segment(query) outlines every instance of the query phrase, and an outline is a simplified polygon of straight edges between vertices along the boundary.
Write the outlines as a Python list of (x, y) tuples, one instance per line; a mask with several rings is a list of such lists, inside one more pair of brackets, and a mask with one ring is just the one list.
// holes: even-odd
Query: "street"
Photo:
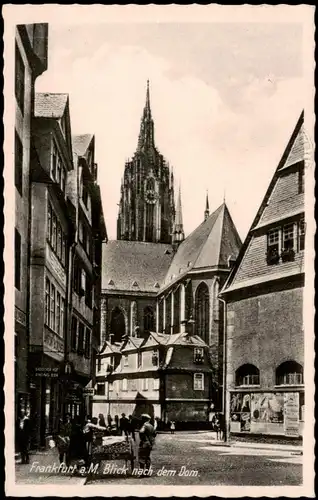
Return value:
[[(214, 434), (208, 432), (167, 434), (159, 434), (156, 439), (156, 444), (152, 454), (152, 466), (151, 475), (142, 478), (122, 473), (120, 468), (117, 474), (106, 467), (106, 462), (101, 465), (100, 470), (111, 472), (105, 477), (97, 479), (97, 475), (85, 483), (90, 485), (119, 483), (117, 484), (175, 485), (225, 485), (232, 486), (236, 485), (255, 486), (281, 486), (288, 485), (293, 486), (302, 484), (302, 457), (296, 447), (295, 451), (288, 451), (283, 447), (263, 448), (259, 445), (250, 444), (246, 446), (241, 443), (230, 447), (216, 444)], [(122, 467), (122, 463), (118, 462), (118, 467)], [(138, 462), (134, 467), (138, 468)]]

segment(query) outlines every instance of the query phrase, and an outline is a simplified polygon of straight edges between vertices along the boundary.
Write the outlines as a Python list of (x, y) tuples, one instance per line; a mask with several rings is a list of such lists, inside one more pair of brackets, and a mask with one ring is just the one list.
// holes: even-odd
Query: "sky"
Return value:
[(266, 189), (304, 106), (304, 72), (302, 56), (302, 23), (162, 23), (115, 23), (61, 24), (55, 21), (49, 24), (49, 49), (48, 70), (36, 81), (36, 92), (64, 92), (69, 94), (72, 134), (95, 133), (98, 180), (101, 187), (104, 214), (109, 239), (115, 239), (120, 186), (126, 160), (133, 156), (136, 149), (142, 111), (145, 103), (146, 81), (150, 79), (150, 98), (155, 127), (155, 145), (174, 169), (176, 193), (181, 184), (184, 228), (187, 236), (203, 220), (206, 192), (208, 191), (211, 213), (225, 200), (240, 236), (244, 239), (265, 194)]

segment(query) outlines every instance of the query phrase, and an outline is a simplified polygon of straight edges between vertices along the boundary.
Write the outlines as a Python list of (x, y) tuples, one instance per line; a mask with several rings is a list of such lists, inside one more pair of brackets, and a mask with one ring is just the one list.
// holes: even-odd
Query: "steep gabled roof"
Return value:
[(110, 354), (120, 354), (121, 352), (122, 342), (117, 344), (111, 343), (109, 341), (105, 341), (105, 342), (99, 354), (103, 355)]
[(160, 345), (166, 345), (169, 340), (170, 336), (166, 334), (153, 332), (149, 332), (148, 338), (147, 338), (142, 346), (144, 348), (152, 347), (156, 347)]
[(65, 110), (68, 100), (68, 94), (64, 93), (35, 93), (34, 113), (35, 117), (48, 118), (53, 118), (60, 119), (64, 114)]
[[(161, 284), (173, 257), (172, 247), (168, 244), (140, 242), (134, 241), (112, 240), (103, 245), (102, 290), (141, 292), (146, 292), (157, 293), (158, 289), (155, 285), (157, 283)], [(113, 285), (108, 284), (112, 281)], [(169, 253), (165, 252), (169, 249)]]
[(180, 245), (170, 266), (165, 278), (163, 287), (165, 288), (178, 278), (192, 270), (212, 268), (220, 266), (227, 266), (227, 261), (230, 256), (236, 258), (239, 252), (241, 241), (225, 202), (215, 211), (192, 232)]
[(72, 136), (72, 139), (73, 151), (76, 155), (81, 156), (85, 156), (86, 153), (94, 136), (93, 134), (83, 134), (81, 135), (76, 135)]
[[(263, 277), (239, 283), (234, 283), (245, 255), (251, 243), (254, 236), (254, 230), (259, 227), (263, 217), (267, 209), (268, 204), (278, 180), (282, 174), (282, 170), (304, 160), (304, 111), (302, 111), (295, 128), (287, 145), (266, 192), (263, 200), (242, 246), (238, 257), (228, 278), (220, 294), (222, 295), (233, 290), (264, 281)], [(286, 275), (281, 270), (274, 268), (275, 273), (272, 271), (272, 279), (279, 278)], [(294, 214), (287, 211), (290, 207), (285, 207), (286, 211), (284, 216)], [(290, 275), (294, 273), (291, 269), (287, 274)], [(300, 207), (296, 207), (298, 213)], [(270, 218), (265, 222), (271, 222)], [(280, 204), (280, 211), (283, 204)], [(268, 275), (266, 279), (268, 282)]]
[(124, 341), (121, 347), (121, 352), (129, 351), (138, 349), (143, 342), (145, 340), (142, 338), (140, 338), (129, 336)]

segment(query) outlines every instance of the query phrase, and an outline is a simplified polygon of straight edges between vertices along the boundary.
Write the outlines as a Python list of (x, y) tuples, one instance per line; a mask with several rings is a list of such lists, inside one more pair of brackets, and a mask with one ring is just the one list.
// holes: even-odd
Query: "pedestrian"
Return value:
[(112, 420), (113, 420), (110, 414), (108, 414), (107, 417), (108, 426), (111, 430), (112, 424)]
[(140, 438), (138, 455), (139, 461), (139, 467), (143, 470), (145, 475), (147, 475), (146, 469), (150, 470), (149, 469), (151, 464), (151, 459), (150, 455), (155, 441), (155, 434), (154, 427), (150, 424), (151, 418), (148, 414), (143, 414), (141, 417), (142, 425), (139, 431)]
[(98, 424), (99, 426), (104, 427), (106, 428), (106, 424), (105, 420), (104, 415), (100, 413), (99, 415)]
[(218, 440), (220, 436), (220, 420), (219, 413), (216, 413), (213, 418), (212, 425), (213, 423), (213, 429), (216, 433), (216, 439)]
[(89, 454), (87, 449), (85, 435), (83, 431), (83, 427), (79, 418), (77, 418), (74, 422), (72, 429), (72, 432), (70, 437), (69, 454), (69, 461), (73, 461), (77, 462), (83, 460), (87, 467), (89, 459)]
[(21, 456), (21, 464), (29, 464), (29, 457), (30, 435), (30, 420), (28, 415), (23, 408), (20, 413), (20, 417), (18, 420), (17, 433), (17, 437), (18, 445)]
[(118, 415), (115, 415), (114, 419), (115, 423), (116, 431), (120, 430), (119, 429), (119, 419)]
[(175, 430), (175, 423), (176, 422), (172, 421), (170, 423), (170, 430), (171, 434), (174, 434)]
[(87, 416), (83, 431), (86, 443), (87, 454), (91, 455), (92, 444), (93, 440), (93, 431), (90, 425), (92, 422), (91, 416)]
[(124, 434), (127, 438), (129, 434), (130, 423), (125, 414), (126, 413), (122, 413), (122, 414), (119, 425), (120, 425), (121, 436), (122, 435)]
[(64, 463), (64, 455), (65, 457), (65, 463), (68, 467), (69, 463), (70, 440), (72, 433), (72, 427), (71, 416), (68, 412), (65, 417), (65, 423), (61, 419), (58, 431), (57, 440), (57, 446), (59, 454), (59, 459), (60, 463)]
[(129, 422), (129, 432), (133, 440), (135, 441), (135, 421), (131, 414), (128, 418)]

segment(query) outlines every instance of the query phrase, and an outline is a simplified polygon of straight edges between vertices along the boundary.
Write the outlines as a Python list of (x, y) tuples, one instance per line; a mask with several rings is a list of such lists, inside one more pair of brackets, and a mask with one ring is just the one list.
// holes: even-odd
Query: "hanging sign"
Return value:
[(35, 367), (34, 370), (34, 375), (37, 377), (54, 378), (58, 378), (59, 376), (59, 368), (57, 367)]

